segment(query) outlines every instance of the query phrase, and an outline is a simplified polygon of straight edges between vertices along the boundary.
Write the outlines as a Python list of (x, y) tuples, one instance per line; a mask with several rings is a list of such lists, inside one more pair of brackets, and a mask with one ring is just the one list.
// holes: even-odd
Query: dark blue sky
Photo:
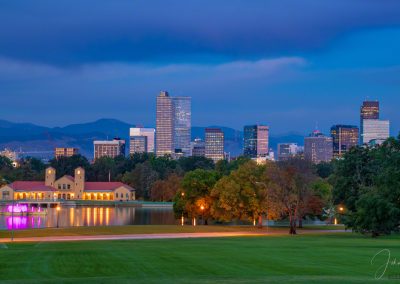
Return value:
[(367, 97), (381, 100), (383, 118), (392, 120), (392, 134), (398, 133), (400, 125), (400, 1), (396, 0), (301, 0), (250, 0), (168, 0), (97, 0), (93, 1), (63, 0), (0, 1), (0, 85), (1, 109), (0, 118), (19, 122), (26, 121), (49, 126), (58, 126), (104, 118), (117, 118), (134, 124), (155, 125), (155, 98), (160, 90), (168, 90), (173, 95), (184, 95), (193, 97), (193, 125), (224, 125), (240, 129), (244, 124), (261, 123), (270, 124), (272, 133), (277, 134), (293, 131), (306, 134), (311, 131), (317, 123), (324, 132), (334, 123), (359, 124), (359, 105)]

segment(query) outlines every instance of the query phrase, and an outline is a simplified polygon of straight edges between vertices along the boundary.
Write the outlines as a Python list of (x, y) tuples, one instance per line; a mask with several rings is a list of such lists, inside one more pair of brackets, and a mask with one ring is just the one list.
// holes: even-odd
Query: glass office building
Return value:
[(177, 153), (181, 153), (185, 156), (190, 156), (191, 128), (191, 97), (172, 97), (174, 113), (174, 151)]
[(243, 151), (245, 156), (252, 158), (262, 157), (266, 157), (268, 155), (269, 143), (269, 127), (261, 125), (250, 125), (244, 127), (244, 147)]
[(347, 152), (353, 147), (358, 146), (359, 136), (359, 129), (357, 126), (347, 125), (334, 125), (331, 129), (331, 136), (333, 140), (333, 154), (335, 158), (340, 158), (343, 154)]
[(211, 159), (215, 162), (219, 161), (224, 159), (224, 134), (221, 129), (217, 128), (206, 128), (205, 131), (205, 157)]

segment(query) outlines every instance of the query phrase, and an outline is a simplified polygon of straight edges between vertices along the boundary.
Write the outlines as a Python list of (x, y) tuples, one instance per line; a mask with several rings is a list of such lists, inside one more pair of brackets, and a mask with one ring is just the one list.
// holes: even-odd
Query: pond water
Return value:
[[(107, 207), (82, 206), (78, 207), (62, 207), (59, 212), (54, 208), (48, 208), (46, 215), (26, 216), (20, 216), (0, 215), (0, 229), (4, 229), (11, 230), (12, 226), (16, 230), (35, 228), (57, 227), (57, 221), (60, 228), (61, 227), (92, 226), (105, 226), (128, 225), (171, 225), (178, 224), (178, 221), (174, 218), (174, 214), (172, 208), (146, 208), (124, 207)], [(0, 208), (0, 211), (4, 211), (4, 208)]]

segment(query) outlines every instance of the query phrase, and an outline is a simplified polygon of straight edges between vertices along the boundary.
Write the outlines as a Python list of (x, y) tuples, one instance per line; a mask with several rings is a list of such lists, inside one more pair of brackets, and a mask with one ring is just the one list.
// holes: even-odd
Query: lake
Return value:
[(91, 206), (81, 206), (77, 207), (62, 207), (59, 212), (54, 208), (47, 208), (47, 215), (29, 216), (18, 216), (0, 215), (0, 229), (6, 229), (11, 230), (12, 226), (16, 230), (35, 228), (57, 227), (57, 221), (60, 227), (95, 226), (139, 225), (172, 225), (180, 223), (174, 218), (174, 214), (172, 208), (148, 208), (103, 206), (99, 207)]

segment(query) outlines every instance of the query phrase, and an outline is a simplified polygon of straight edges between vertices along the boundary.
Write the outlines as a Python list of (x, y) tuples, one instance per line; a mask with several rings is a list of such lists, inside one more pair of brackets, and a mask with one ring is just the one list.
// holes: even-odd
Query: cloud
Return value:
[(102, 62), (180, 62), (249, 60), (287, 56), (317, 50), (325, 47), (340, 36), (363, 28), (394, 26), (400, 24), (400, 1), (394, 0), (377, 1), (373, 0), (328, 0), (324, 1), (306, 0), (301, 1), (293, 0), (268, 1), (264, 0), (206, 0), (200, 1), (166, 0), (118, 0), (114, 1), (102, 0), (83, 1), (77, 0), (65, 0), (55, 1), (49, 0), (31, 1), (16, 0), (2, 3), (0, 11), (0, 56), (20, 60), (65, 66)]

